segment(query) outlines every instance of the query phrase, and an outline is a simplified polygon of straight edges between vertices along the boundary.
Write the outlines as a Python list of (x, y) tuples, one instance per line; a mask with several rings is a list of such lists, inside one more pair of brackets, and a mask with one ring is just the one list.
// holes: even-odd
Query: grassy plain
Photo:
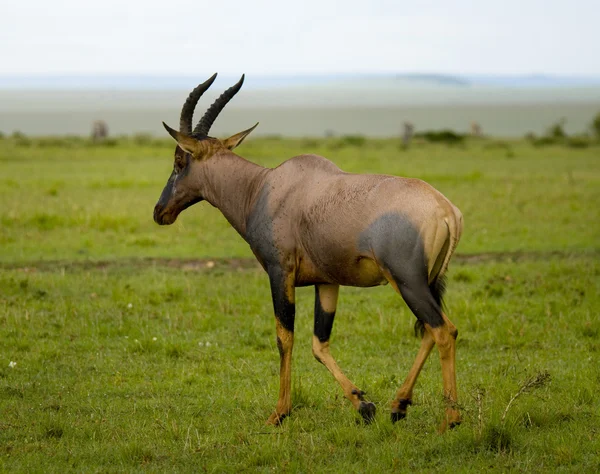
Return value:
[[(7, 472), (238, 472), (531, 471), (593, 472), (600, 470), (600, 363), (600, 248), (600, 148), (534, 147), (523, 141), (478, 140), (454, 147), (421, 143), (402, 151), (395, 140), (330, 139), (326, 140), (257, 139), (243, 144), (239, 153), (266, 166), (275, 166), (288, 157), (308, 150), (327, 156), (347, 171), (397, 174), (424, 178), (448, 196), (465, 214), (466, 230), (449, 274), (448, 313), (459, 329), (457, 369), (464, 424), (442, 436), (435, 433), (443, 408), (439, 362), (434, 351), (421, 376), (407, 420), (392, 426), (388, 406), (419, 348), (412, 334), (413, 316), (391, 288), (342, 289), (331, 350), (347, 373), (379, 407), (375, 423), (366, 427), (358, 421), (332, 377), (310, 355), (312, 289), (299, 289), (294, 374), (294, 412), (279, 429), (263, 426), (276, 401), (279, 368), (268, 284), (247, 247), (216, 210), (203, 203), (184, 212), (174, 226), (162, 228), (152, 223), (152, 208), (171, 169), (172, 143), (140, 137), (96, 147), (77, 139), (0, 139), (0, 470)], [(510, 401), (528, 378), (547, 371), (552, 379), (518, 397), (501, 420)]]

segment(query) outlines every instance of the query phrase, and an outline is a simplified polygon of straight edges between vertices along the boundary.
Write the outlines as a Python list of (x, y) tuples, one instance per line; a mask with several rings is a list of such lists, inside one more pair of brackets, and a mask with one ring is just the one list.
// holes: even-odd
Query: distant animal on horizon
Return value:
[(95, 120), (92, 125), (92, 130), (91, 135), (92, 141), (96, 142), (104, 140), (108, 137), (108, 125), (102, 120)]
[(472, 120), (471, 125), (471, 135), (475, 137), (481, 137), (483, 134), (481, 125), (477, 122)]
[(410, 122), (406, 121), (408, 122), (404, 122), (403, 127), (402, 144), (404, 148), (408, 148), (409, 147), (413, 137), (414, 133), (414, 124)]
[(280, 360), (280, 384), (278, 401), (267, 423), (278, 425), (291, 412), (291, 372), (295, 322), (295, 287), (315, 286), (314, 325), (312, 347), (313, 356), (326, 367), (340, 384), (344, 394), (367, 423), (374, 419), (376, 409), (363, 392), (343, 374), (330, 352), (330, 341), (340, 286), (370, 287), (389, 283), (403, 298), (416, 317), (415, 330), (422, 335), (421, 345), (414, 363), (391, 405), (391, 420), (395, 422), (405, 417), (412, 400), (415, 382), (433, 347), (437, 345), (440, 357), (446, 410), (440, 431), (460, 423), (455, 372), (455, 343), (457, 329), (442, 310), (444, 276), (463, 229), (463, 219), (459, 209), (433, 187), (421, 180), (384, 175), (346, 173), (326, 158), (310, 154), (296, 156), (271, 169), (250, 162), (233, 152), (257, 125), (223, 140), (208, 136), (210, 128), (220, 112), (243, 85), (244, 76), (213, 103), (192, 130), (192, 116), (198, 100), (216, 79), (216, 74), (191, 92), (181, 111), (179, 130), (163, 125), (176, 142), (173, 170), (154, 209), (154, 221), (161, 225), (173, 224), (181, 212), (204, 199), (220, 210), (234, 229), (245, 239), (269, 277)]

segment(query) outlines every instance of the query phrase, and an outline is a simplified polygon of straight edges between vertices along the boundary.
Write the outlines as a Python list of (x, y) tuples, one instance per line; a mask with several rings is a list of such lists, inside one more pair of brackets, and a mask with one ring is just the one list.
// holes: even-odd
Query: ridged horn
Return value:
[(217, 77), (217, 73), (216, 73), (203, 83), (197, 86), (189, 95), (182, 109), (180, 119), (180, 132), (190, 135), (192, 134), (193, 114), (198, 101), (203, 94), (212, 84)]
[(241, 88), (244, 81), (245, 75), (243, 74), (238, 82), (233, 86), (228, 89), (219, 97), (215, 101), (206, 112), (194, 130), (194, 135), (207, 136), (210, 129), (216, 118), (226, 105)]

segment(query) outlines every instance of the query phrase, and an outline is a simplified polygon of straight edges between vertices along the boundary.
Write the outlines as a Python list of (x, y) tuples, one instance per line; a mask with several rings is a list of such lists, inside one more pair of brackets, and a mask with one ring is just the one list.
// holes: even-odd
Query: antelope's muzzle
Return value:
[(153, 217), (155, 222), (160, 225), (170, 225), (176, 220), (176, 216), (175, 216), (170, 213), (165, 213), (164, 207), (159, 203), (157, 203), (154, 209)]

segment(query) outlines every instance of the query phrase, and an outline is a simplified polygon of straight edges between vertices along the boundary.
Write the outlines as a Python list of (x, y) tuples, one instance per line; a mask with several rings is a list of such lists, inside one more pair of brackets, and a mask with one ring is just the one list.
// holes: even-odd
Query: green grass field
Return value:
[(264, 426), (277, 398), (279, 362), (267, 277), (253, 260), (250, 250), (219, 213), (205, 202), (186, 210), (172, 227), (158, 227), (152, 220), (152, 209), (171, 170), (173, 145), (168, 141), (139, 137), (94, 147), (79, 139), (0, 139), (0, 472), (373, 472), (456, 471), (597, 472), (600, 468), (600, 147), (533, 146), (525, 141), (476, 140), (456, 147), (421, 143), (402, 151), (395, 140), (309, 139), (257, 139), (243, 144), (239, 154), (268, 167), (299, 153), (313, 152), (327, 156), (347, 171), (386, 173), (423, 178), (438, 188), (464, 212), (465, 231), (449, 273), (447, 312), (458, 328), (457, 371), (463, 425), (441, 436), (436, 430), (443, 413), (441, 373), (435, 350), (422, 372), (407, 419), (392, 426), (388, 407), (416, 355), (419, 343), (412, 334), (414, 316), (389, 286), (370, 289), (342, 288), (331, 348), (341, 367), (379, 408), (374, 424), (362, 425), (327, 371), (311, 355), (313, 289), (298, 290), (293, 382), (294, 412), (279, 428)]

